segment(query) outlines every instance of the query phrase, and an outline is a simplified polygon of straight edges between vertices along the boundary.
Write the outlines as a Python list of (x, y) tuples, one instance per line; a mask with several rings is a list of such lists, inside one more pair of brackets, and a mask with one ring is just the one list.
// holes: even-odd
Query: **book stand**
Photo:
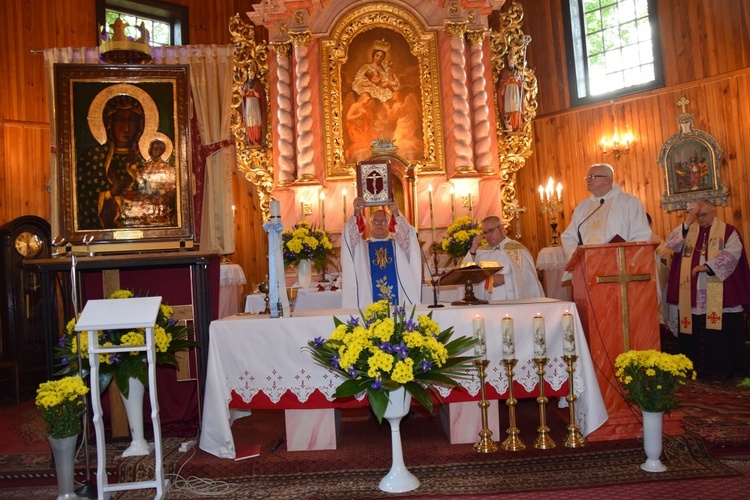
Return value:
[[(91, 398), (93, 411), (93, 422), (96, 436), (97, 452), (97, 486), (99, 498), (111, 498), (113, 492), (129, 490), (156, 488), (154, 499), (163, 499), (170, 486), (170, 481), (164, 478), (163, 456), (156, 382), (156, 354), (154, 338), (154, 329), (162, 298), (158, 297), (145, 297), (140, 298), (92, 300), (88, 301), (75, 327), (76, 332), (86, 331), (88, 335), (89, 349)], [(129, 353), (135, 351), (146, 352), (152, 422), (154, 435), (155, 469), (155, 479), (151, 480), (108, 485), (106, 467), (106, 448), (99, 382), (99, 354), (122, 353)], [(140, 346), (99, 346), (98, 330), (131, 329), (145, 328), (146, 345)]]
[(460, 300), (452, 302), (451, 305), (459, 306), (466, 305), (475, 305), (488, 304), (487, 300), (478, 299), (474, 294), (473, 287), (474, 283), (479, 283), (489, 278), (502, 269), (502, 266), (487, 266), (483, 267), (475, 264), (464, 267), (456, 267), (441, 277), (438, 282), (438, 285), (453, 285), (464, 284), (465, 288), (464, 298)]

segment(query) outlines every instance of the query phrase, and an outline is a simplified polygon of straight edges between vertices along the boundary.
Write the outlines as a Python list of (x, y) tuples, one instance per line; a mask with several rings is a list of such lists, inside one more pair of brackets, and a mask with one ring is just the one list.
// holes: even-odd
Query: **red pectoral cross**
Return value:
[(708, 320), (710, 320), (712, 324), (716, 324), (721, 318), (721, 317), (717, 315), (715, 311), (713, 311), (710, 316), (707, 317)]
[(684, 317), (681, 321), (682, 324), (684, 328), (688, 328), (690, 326), (691, 322), (691, 321), (688, 317)]

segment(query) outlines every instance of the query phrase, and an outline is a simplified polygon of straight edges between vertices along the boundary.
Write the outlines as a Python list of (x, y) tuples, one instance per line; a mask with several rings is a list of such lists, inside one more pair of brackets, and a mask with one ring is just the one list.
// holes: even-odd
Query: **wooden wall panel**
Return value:
[(619, 159), (601, 154), (598, 144), (603, 133), (612, 134), (611, 103), (537, 119), (534, 124), (535, 138), (534, 153), (519, 176), (519, 189), (521, 204), (530, 210), (521, 217), (525, 243), (535, 253), (552, 241), (547, 218), (541, 214), (538, 195), (532, 191), (550, 175), (563, 182), (564, 211), (559, 230), (566, 228), (576, 204), (588, 196), (583, 178), (591, 164), (603, 161), (612, 164), (616, 172), (616, 182), (621, 183), (626, 191), (639, 197), (654, 220), (654, 234), (665, 236), (685, 218), (682, 211), (667, 213), (661, 208), (661, 199), (665, 189), (664, 171), (657, 162), (663, 143), (678, 130), (676, 119), (681, 110), (675, 103), (684, 95), (690, 102), (687, 111), (694, 115), (694, 127), (712, 135), (724, 150), (720, 163), (720, 173), (723, 184), (729, 187), (730, 195), (726, 207), (718, 207), (716, 214), (741, 230), (744, 241), (750, 241), (750, 223), (746, 216), (750, 203), (750, 178), (747, 174), (747, 166), (750, 160), (750, 69), (699, 83), (651, 93), (615, 104), (620, 125), (630, 124), (635, 140), (630, 152)]

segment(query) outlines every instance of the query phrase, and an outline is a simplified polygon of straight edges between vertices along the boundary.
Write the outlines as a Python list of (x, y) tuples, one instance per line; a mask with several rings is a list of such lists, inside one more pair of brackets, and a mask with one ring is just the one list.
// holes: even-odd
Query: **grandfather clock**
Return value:
[(22, 391), (36, 386), (48, 377), (45, 360), (48, 351), (53, 346), (46, 346), (42, 307), (43, 293), (38, 275), (23, 267), (23, 260), (50, 258), (50, 224), (38, 216), (22, 216), (3, 225), (0, 229), (1, 264), (0, 269), (0, 303), (2, 342), (2, 359), (18, 361)]

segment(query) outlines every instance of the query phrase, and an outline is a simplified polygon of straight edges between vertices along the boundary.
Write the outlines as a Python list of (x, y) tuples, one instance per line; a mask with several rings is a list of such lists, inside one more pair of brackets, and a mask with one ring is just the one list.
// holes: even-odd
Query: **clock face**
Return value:
[(32, 258), (39, 254), (43, 246), (43, 240), (39, 235), (29, 231), (20, 232), (15, 239), (15, 249), (25, 258)]

